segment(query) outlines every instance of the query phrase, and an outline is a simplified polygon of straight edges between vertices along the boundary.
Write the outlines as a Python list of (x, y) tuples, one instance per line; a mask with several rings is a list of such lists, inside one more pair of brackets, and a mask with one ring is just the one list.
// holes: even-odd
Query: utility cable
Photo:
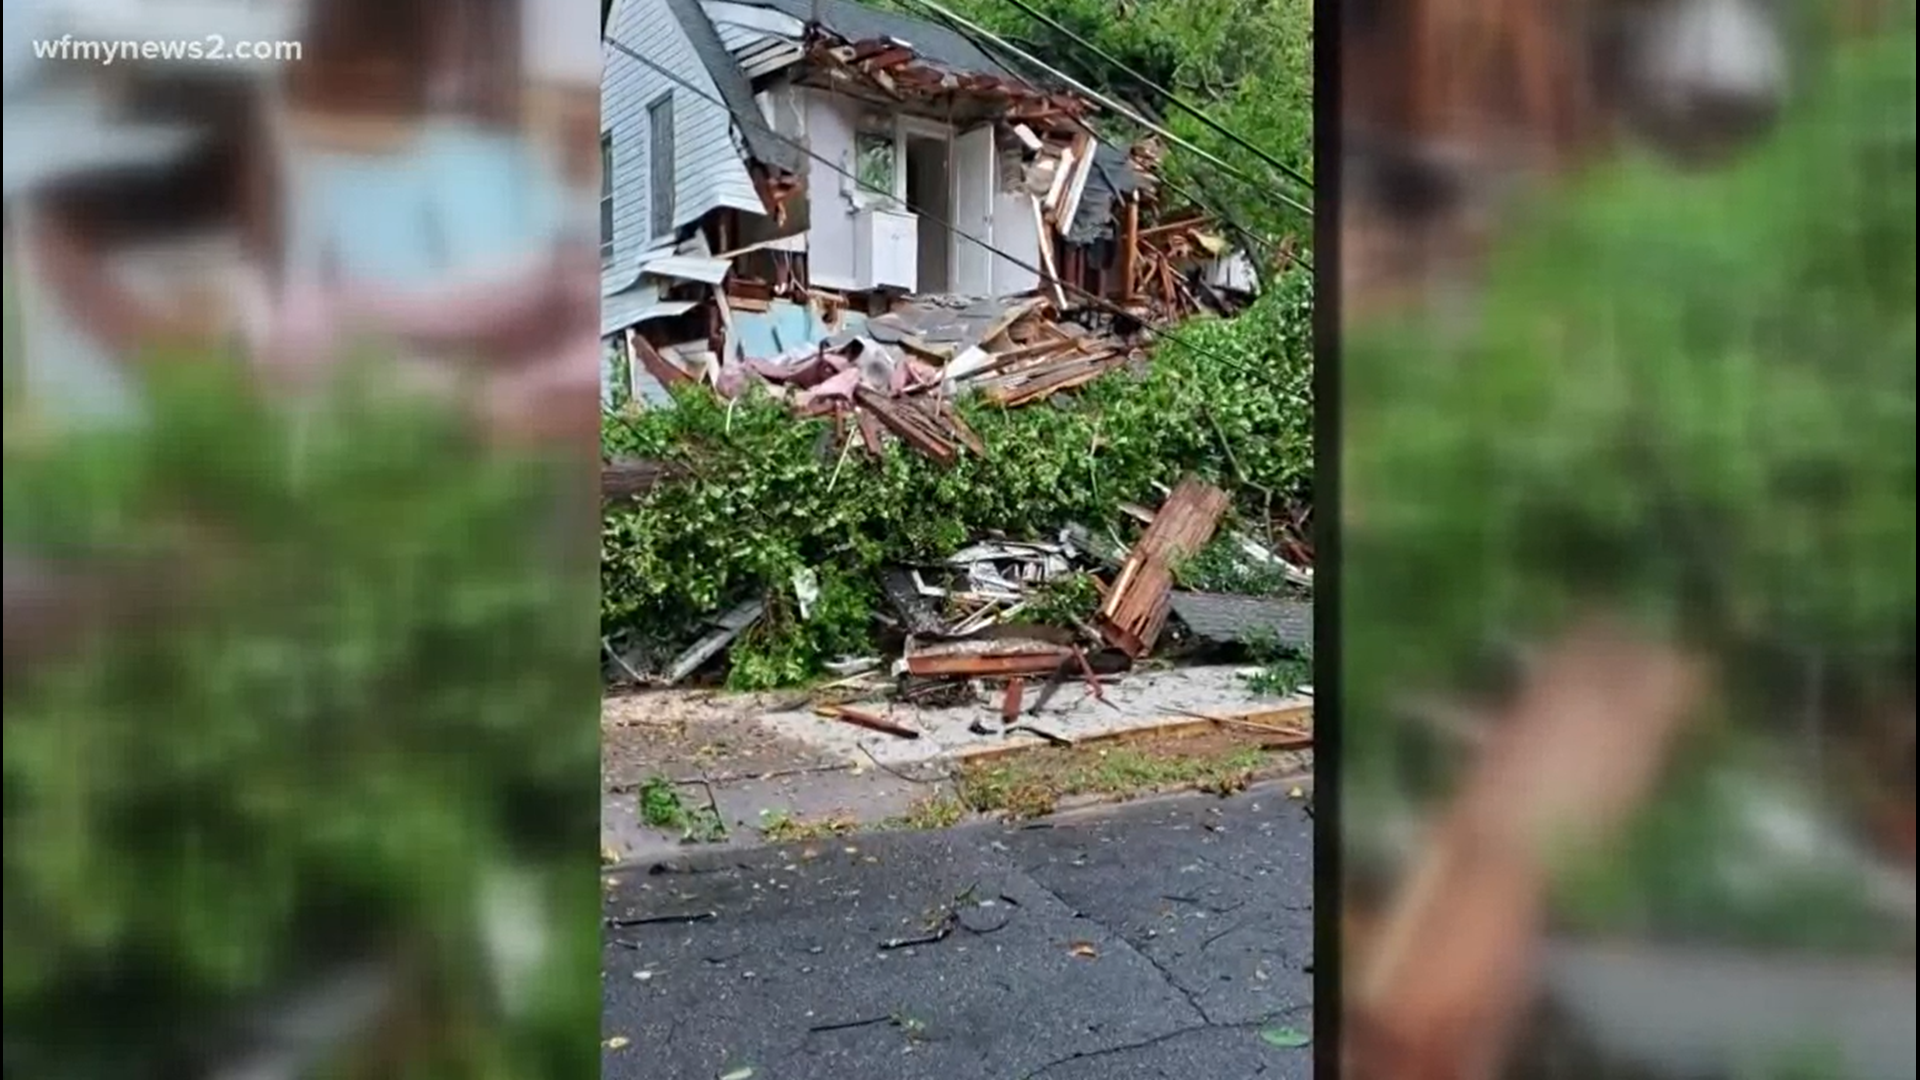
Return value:
[(1113, 56), (1023, 0), (1005, 0), (1011, 5), (1080, 46), (1141, 85), (1147, 87), (1223, 136), (1259, 157), (1273, 167), (1305, 187), (1310, 192), (1314, 191), (1313, 181), (1266, 150), (1209, 116), (1199, 108), (1187, 102), (1170, 89), (1164, 87), (1129, 67)]
[[(1267, 377), (1215, 350), (1204, 348), (1163, 327), (1154, 326), (1098, 295), (1049, 273), (959, 229), (951, 223), (931, 214), (920, 215), (953, 235), (960, 237), (1022, 269), (1079, 295), (1106, 313), (1139, 323), (1150, 334), (1173, 342), (1199, 355), (1206, 356), (1250, 378), (1263, 379)], [(605, 43), (621, 54), (640, 63), (699, 98), (725, 111), (738, 123), (743, 119), (723, 100), (707, 92), (679, 74), (642, 55), (617, 39), (606, 37)], [(856, 174), (816, 152), (799, 140), (777, 131), (770, 131), (774, 138), (786, 143), (844, 178), (860, 183)]]
[[(1144, 128), (1197, 155), (1257, 190), (1264, 190), (1271, 186), (1269, 181), (1262, 181), (1234, 165), (1145, 118), (1135, 110), (1069, 76), (976, 24), (954, 13), (936, 0), (907, 0), (912, 4), (930, 10), (949, 22), (997, 44), (1003, 51), (1052, 76), (1073, 89)], [(1311, 208), (1283, 192), (1273, 192), (1273, 198), (1311, 219), (1314, 214)]]
[[(1194, 192), (1166, 177), (1155, 177), (1156, 184), (1171, 191), (1194, 206), (1217, 215), (1230, 229), (1239, 233), (1252, 249), (1273, 249), (1279, 245), (1271, 238), (1263, 236), (1240, 221), (1219, 202), (1208, 197)], [(992, 47), (956, 23), (946, 22), (948, 28), (971, 43), (984, 54), (997, 60), (1001, 60)], [(1070, 121), (1098, 141), (1105, 138), (1086, 121), (1078, 116), (1071, 116)], [(1313, 268), (1310, 261), (1291, 253), (1288, 257), (1312, 273)]]

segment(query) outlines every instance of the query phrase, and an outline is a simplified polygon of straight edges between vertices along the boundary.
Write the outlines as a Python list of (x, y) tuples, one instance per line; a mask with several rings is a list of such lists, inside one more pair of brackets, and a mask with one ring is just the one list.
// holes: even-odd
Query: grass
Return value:
[(1259, 669), (1244, 677), (1249, 691), (1256, 696), (1280, 698), (1290, 697), (1313, 680), (1313, 658), (1310, 650), (1302, 651), (1292, 649), (1270, 635), (1260, 635), (1246, 642), (1250, 658), (1260, 665)]
[(959, 801), (975, 812), (1022, 820), (1051, 814), (1063, 799), (1088, 795), (1123, 799), (1175, 789), (1195, 789), (1225, 795), (1245, 789), (1252, 781), (1298, 768), (1300, 760), (1295, 754), (1261, 749), (1234, 735), (1211, 734), (1203, 736), (1172, 737), (1103, 748), (1043, 748), (962, 766), (958, 780)]
[(846, 834), (858, 828), (859, 822), (850, 816), (832, 815), (816, 818), (804, 818), (786, 811), (768, 810), (761, 813), (760, 831), (767, 840), (777, 843), (822, 840)]
[(727, 830), (716, 805), (710, 800), (707, 806), (688, 806), (682, 798), (675, 782), (662, 776), (648, 778), (641, 786), (638, 795), (638, 815), (643, 823), (651, 827), (680, 831), (684, 843), (716, 842), (726, 838)]
[(903, 814), (886, 822), (889, 828), (912, 830), (931, 830), (947, 828), (957, 824), (973, 814), (973, 808), (958, 796), (950, 793), (939, 793), (917, 801)]
[[(808, 817), (778, 808), (762, 811), (759, 832), (771, 843), (820, 842), (870, 828), (888, 831), (915, 831), (948, 829), (978, 815), (1025, 821), (1054, 812), (1063, 800), (1085, 796), (1122, 800), (1174, 790), (1196, 790), (1223, 795), (1239, 792), (1258, 780), (1304, 770), (1307, 759), (1297, 752), (1266, 749), (1245, 732), (1224, 731), (1142, 738), (1108, 746), (1044, 747), (1009, 753), (961, 765), (951, 791), (941, 791), (917, 800), (903, 813), (871, 825), (843, 812)], [(716, 810), (687, 804), (673, 780), (655, 776), (640, 787), (639, 814), (645, 825), (681, 831), (686, 842), (714, 842), (727, 836)]]
[[(803, 817), (784, 810), (762, 811), (761, 833), (768, 840), (776, 843), (818, 841), (845, 835), (861, 828), (863, 824), (851, 815), (831, 814), (815, 817)], [(916, 801), (903, 813), (879, 823), (878, 828), (890, 831), (915, 831), (944, 829), (958, 824), (973, 814), (972, 808), (954, 794), (939, 793)]]

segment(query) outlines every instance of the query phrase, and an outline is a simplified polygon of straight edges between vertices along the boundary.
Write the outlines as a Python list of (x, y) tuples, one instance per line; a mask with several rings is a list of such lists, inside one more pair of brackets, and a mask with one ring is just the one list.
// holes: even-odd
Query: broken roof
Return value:
[(964, 35), (926, 19), (883, 10), (845, 0), (735, 0), (748, 5), (777, 11), (851, 42), (890, 39), (905, 43), (924, 61), (955, 72), (1021, 78)]
[(1096, 146), (1093, 164), (1074, 219), (1063, 234), (1069, 243), (1083, 244), (1112, 235), (1113, 208), (1115, 201), (1133, 194), (1143, 185), (1143, 175), (1127, 150), (1117, 145), (1101, 142)]
[(742, 135), (748, 156), (761, 164), (789, 173), (802, 172), (803, 155), (798, 147), (776, 135), (766, 122), (756, 101), (750, 81), (722, 40), (718, 30), (698, 0), (664, 0), (683, 26), (695, 51), (708, 71)]

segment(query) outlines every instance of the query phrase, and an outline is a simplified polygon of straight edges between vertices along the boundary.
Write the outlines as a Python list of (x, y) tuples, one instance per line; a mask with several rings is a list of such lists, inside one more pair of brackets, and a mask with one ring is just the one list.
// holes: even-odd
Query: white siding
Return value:
[(1025, 192), (996, 191), (993, 209), (993, 244), (998, 250), (1019, 260), (1024, 266), (1003, 257), (995, 256), (992, 271), (993, 292), (1001, 296), (1029, 292), (1039, 287), (1039, 275), (1035, 272), (1040, 266), (1039, 233), (1030, 198)]
[[(811, 151), (820, 157), (809, 160), (810, 225), (807, 244), (810, 280), (826, 288), (856, 288), (855, 249), (855, 206), (850, 193), (851, 181), (842, 173), (822, 162), (822, 158), (843, 170), (852, 170), (854, 138), (862, 113), (867, 107), (856, 100), (809, 88), (805, 92), (805, 135)], [(1038, 234), (1027, 195), (1000, 190), (994, 193), (992, 245), (1031, 267), (1039, 266)], [(1039, 285), (1036, 273), (1003, 258), (994, 257), (991, 281), (994, 293), (1005, 295), (1030, 291)], [(953, 237), (951, 244), (970, 243)], [(951, 218), (951, 210), (938, 216)]]
[(847, 190), (851, 181), (824, 162), (831, 162), (840, 169), (851, 170), (855, 131), (860, 107), (848, 99), (815, 90), (806, 91), (805, 128), (810, 150), (819, 157), (809, 159), (809, 204), (808, 271), (811, 282), (829, 288), (850, 288), (856, 286), (854, 217), (855, 208)]
[(717, 208), (731, 207), (755, 213), (764, 212), (736, 144), (731, 116), (719, 102), (720, 95), (684, 31), (663, 0), (619, 0), (608, 35), (699, 88), (698, 95), (629, 56), (607, 47), (602, 85), (602, 125), (612, 136), (614, 163), (614, 257), (603, 279), (603, 295), (610, 295), (630, 285), (638, 275), (638, 256), (651, 247), (647, 107), (669, 91), (673, 92), (675, 127), (675, 225), (685, 226)]

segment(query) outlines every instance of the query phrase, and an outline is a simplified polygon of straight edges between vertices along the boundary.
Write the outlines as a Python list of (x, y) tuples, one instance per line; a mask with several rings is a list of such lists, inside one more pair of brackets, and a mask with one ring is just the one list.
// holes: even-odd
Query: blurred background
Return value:
[(599, 45), (592, 6), (538, 0), (5, 0), (5, 1077), (575, 1077), (593, 1075), (598, 1028), (597, 733), (598, 178)]
[(1480, 3), (1350, 0), (1341, 6), (1341, 632), (1344, 1060), (1354, 1078), (1583, 1077), (1914, 1077), (1914, 20), (1912, 3), (1672, 0)]

